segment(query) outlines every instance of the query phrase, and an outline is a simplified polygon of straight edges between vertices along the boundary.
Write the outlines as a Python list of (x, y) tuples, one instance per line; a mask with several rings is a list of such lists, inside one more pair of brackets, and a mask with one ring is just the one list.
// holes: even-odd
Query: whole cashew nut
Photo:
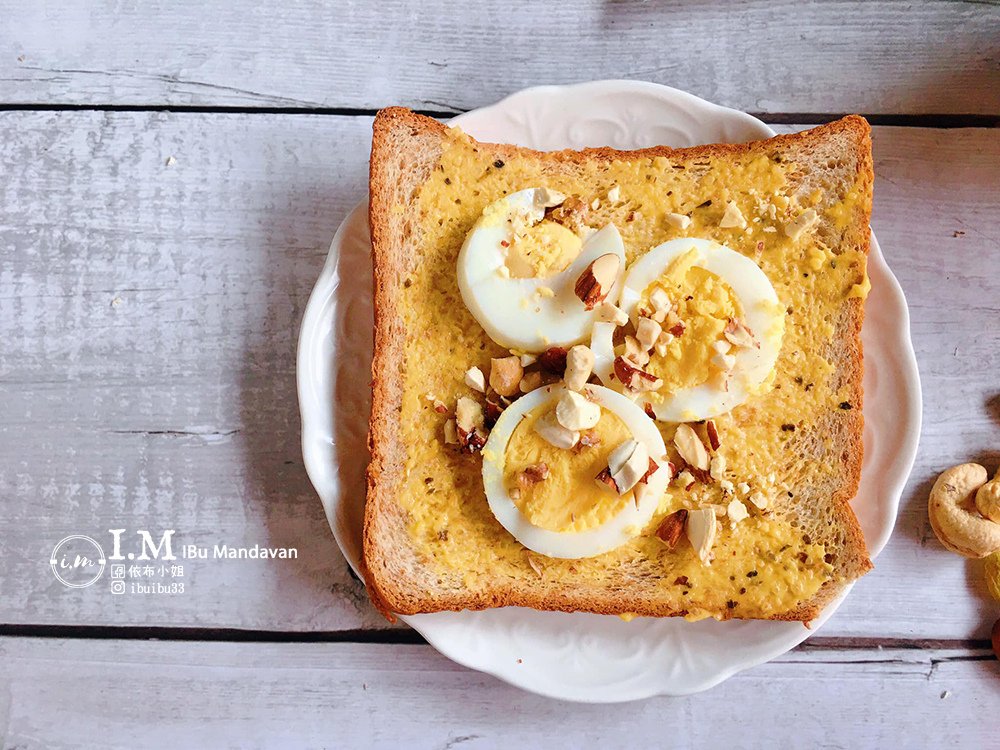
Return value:
[(994, 522), (1000, 524), (1000, 469), (999, 469), (994, 479), (980, 487), (976, 495), (976, 507), (982, 515)]
[(977, 490), (987, 482), (988, 475), (984, 467), (972, 462), (951, 468), (942, 473), (931, 490), (928, 509), (931, 526), (941, 543), (948, 549), (966, 557), (977, 558), (985, 557), (1000, 549), (1000, 524), (982, 516), (977, 508), (974, 496)]

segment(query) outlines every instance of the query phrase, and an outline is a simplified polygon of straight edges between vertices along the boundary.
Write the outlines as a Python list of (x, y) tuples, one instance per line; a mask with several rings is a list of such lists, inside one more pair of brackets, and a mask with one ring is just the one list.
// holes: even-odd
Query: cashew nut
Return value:
[(996, 523), (1000, 524), (1000, 469), (999, 469), (994, 479), (980, 487), (976, 495), (976, 507), (982, 515)]
[(988, 478), (985, 468), (977, 464), (969, 463), (953, 467), (942, 473), (931, 490), (928, 509), (931, 526), (941, 543), (948, 549), (966, 557), (977, 558), (985, 557), (1000, 549), (1000, 524), (982, 516), (977, 509), (974, 496), (977, 490), (985, 484)]

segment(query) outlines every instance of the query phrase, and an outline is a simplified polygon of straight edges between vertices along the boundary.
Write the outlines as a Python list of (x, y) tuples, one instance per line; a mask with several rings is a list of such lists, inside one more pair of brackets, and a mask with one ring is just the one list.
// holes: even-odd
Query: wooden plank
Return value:
[(524, 2), (467, 3), (343, 0), (334, 4), (292, 0), (274, 14), (250, 0), (228, 3), (209, 14), (194, 0), (157, 4), (114, 1), (32, 3), (0, 0), (0, 101), (7, 103), (377, 108), (392, 103), (446, 112), (482, 106), (526, 86), (614, 78), (649, 80), (675, 86), (728, 106), (755, 112), (979, 113), (1000, 114), (999, 7), (988, 3), (907, 3), (855, 0), (820, 3), (712, 0), (691, 4), (582, 1), (567, 7)]
[[(340, 558), (301, 465), (294, 383), (294, 347), (298, 319), (338, 222), (364, 191), (370, 119), (334, 116), (75, 112), (6, 112), (0, 118), (0, 342), (0, 529), (0, 623), (221, 627), (313, 631), (384, 627)], [(1000, 281), (993, 271), (1000, 257), (1000, 144), (994, 131), (876, 128), (876, 231), (910, 298), (914, 335), (926, 393), (925, 434), (894, 537), (870, 574), (823, 630), (823, 636), (984, 639), (997, 611), (984, 592), (980, 567), (942, 551), (928, 528), (924, 506), (930, 480), (951, 463), (979, 457), (995, 468), (1000, 427), (995, 376), (1000, 359), (992, 338)], [(106, 579), (93, 589), (65, 590), (45, 565), (56, 542), (68, 534), (105, 534), (112, 528), (176, 529), (178, 543), (298, 546), (298, 560), (241, 560), (191, 564), (183, 596), (111, 596)]]
[(342, 747), (487, 748), (517, 745), (574, 748), (628, 738), (628, 744), (665, 746), (668, 737), (685, 746), (748, 747), (766, 740), (773, 747), (991, 747), (1000, 698), (996, 688), (1000, 665), (984, 651), (869, 650), (796, 653), (738, 675), (708, 692), (683, 698), (660, 698), (612, 706), (569, 704), (532, 695), (451, 663), (425, 646), (363, 646), (359, 644), (254, 644), (2, 639), (0, 643), (0, 739), (5, 747), (34, 748), (81, 747), (81, 739), (108, 748), (176, 746), (219, 747)]

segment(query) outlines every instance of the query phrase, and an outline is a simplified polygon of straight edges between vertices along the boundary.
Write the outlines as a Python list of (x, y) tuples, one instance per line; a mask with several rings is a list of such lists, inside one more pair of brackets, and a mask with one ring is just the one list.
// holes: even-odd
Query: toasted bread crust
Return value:
[[(440, 158), (446, 126), (399, 106), (381, 110), (375, 118), (370, 175), (370, 225), (373, 247), (375, 322), (372, 412), (368, 429), (372, 459), (367, 472), (367, 496), (364, 525), (364, 575), (372, 603), (390, 620), (394, 613), (411, 614), (446, 610), (479, 609), (511, 605), (570, 612), (585, 611), (603, 614), (633, 613), (645, 616), (673, 616), (685, 614), (673, 601), (659, 600), (621, 588), (613, 592), (596, 585), (542, 585), (500, 583), (477, 591), (459, 587), (433, 589), (412, 579), (405, 564), (393, 556), (406, 557), (405, 514), (396, 499), (404, 477), (406, 449), (401, 440), (399, 418), (403, 394), (403, 379), (397, 375), (404, 363), (406, 334), (398, 308), (398, 289), (413, 260), (405, 251), (409, 233), (403, 218), (389, 210), (394, 204), (407, 204)], [(843, 588), (845, 584), (871, 569), (862, 532), (849, 503), (859, 488), (862, 458), (863, 355), (860, 334), (865, 310), (861, 299), (851, 299), (843, 306), (829, 354), (837, 366), (836, 381), (851, 394), (851, 408), (829, 418), (830, 424), (822, 426), (836, 437), (844, 468), (840, 483), (827, 497), (843, 540), (838, 579), (826, 582), (815, 595), (791, 611), (775, 615), (770, 620), (811, 621)], [(862, 117), (850, 116), (812, 130), (744, 144), (715, 144), (683, 149), (656, 147), (627, 152), (605, 147), (573, 151), (543, 152), (502, 144), (480, 144), (499, 158), (539, 158), (553, 163), (631, 159), (659, 156), (688, 159), (713, 158), (749, 153), (762, 149), (809, 148), (837, 137), (853, 145), (857, 179), (869, 192), (873, 181), (869, 125)], [(870, 206), (859, 202), (851, 223), (867, 230)], [(855, 247), (868, 254), (870, 233), (864, 230)]]

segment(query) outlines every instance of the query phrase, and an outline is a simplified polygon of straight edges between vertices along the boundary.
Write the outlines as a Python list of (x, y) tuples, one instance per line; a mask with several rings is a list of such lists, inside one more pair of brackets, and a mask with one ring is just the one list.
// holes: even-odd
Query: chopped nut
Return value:
[(485, 377), (480, 368), (473, 366), (468, 369), (464, 375), (464, 381), (467, 386), (481, 393), (485, 393), (486, 387)]
[(456, 413), (456, 422), (458, 442), (466, 452), (473, 453), (479, 451), (485, 444), (487, 436), (484, 427), (484, 418), (483, 409), (477, 401), (467, 397), (460, 397), (457, 402)]
[(754, 506), (760, 510), (766, 510), (769, 504), (767, 497), (762, 492), (755, 492), (748, 497), (748, 499)]
[(747, 494), (750, 490), (750, 485), (745, 482), (740, 482), (737, 486), (738, 491), (742, 494)]
[(620, 187), (616, 185), (608, 191), (607, 196), (608, 200), (615, 203), (620, 200)]
[(565, 428), (557, 421), (555, 412), (550, 412), (536, 421), (534, 427), (536, 433), (556, 448), (567, 449), (573, 448), (579, 440), (579, 433)]
[(484, 416), (482, 406), (475, 400), (468, 397), (460, 397), (457, 402), (456, 411), (456, 423), (459, 430), (469, 432), (484, 424)]
[(595, 357), (591, 349), (584, 345), (576, 345), (568, 351), (566, 361), (566, 368), (564, 376), (566, 387), (577, 392), (585, 386), (592, 373), (595, 361)]
[(736, 356), (728, 354), (715, 354), (711, 359), (712, 364), (721, 370), (728, 371), (734, 369), (736, 362)]
[(595, 480), (598, 484), (610, 489), (617, 494), (620, 494), (616, 483), (608, 467), (606, 467), (600, 471), (595, 478)]
[(673, 227), (677, 229), (684, 230), (690, 226), (692, 220), (689, 216), (677, 213), (667, 213), (665, 217), (666, 221)]
[(638, 341), (644, 348), (647, 352), (652, 349), (659, 337), (662, 331), (660, 324), (649, 318), (640, 318), (637, 323), (636, 328), (636, 337)]
[(726, 469), (726, 460), (724, 456), (719, 453), (711, 458), (710, 465), (710, 474), (713, 479), (719, 480), (723, 479)]
[(591, 211), (592, 210), (597, 210), (599, 209), (601, 204), (599, 199), (598, 198), (594, 198), (590, 204)]
[(674, 482), (686, 490), (690, 490), (696, 482), (695, 477), (687, 470), (683, 470), (675, 477)]
[(492, 358), (489, 382), (491, 388), (499, 395), (509, 397), (519, 392), (519, 384), (524, 371), (519, 358), (515, 356), (501, 358)]
[(717, 426), (714, 420), (710, 419), (706, 421), (706, 432), (709, 444), (712, 451), (717, 451), (721, 444), (718, 432)]
[(484, 412), (484, 424), (488, 427), (492, 428), (500, 417), (505, 407), (499, 402), (487, 397)]
[(457, 444), (459, 441), (455, 419), (449, 419), (444, 424), (444, 440), (446, 444)]
[(627, 314), (617, 306), (605, 300), (597, 306), (597, 320), (600, 322), (608, 322), (613, 323), (617, 326), (622, 326), (626, 324), (629, 319)]
[(583, 449), (591, 447), (597, 447), (602, 443), (601, 439), (594, 431), (581, 432), (580, 438), (577, 444), (574, 448), (574, 451), (578, 453)]
[(722, 228), (745, 228), (747, 225), (745, 218), (737, 205), (733, 201), (727, 202), (725, 211), (719, 225)]
[(720, 354), (728, 354), (732, 348), (732, 346), (728, 341), (724, 340), (718, 340), (712, 344), (713, 350)]
[(597, 258), (585, 269), (576, 282), (574, 289), (576, 296), (584, 303), (585, 309), (592, 310), (598, 304), (605, 301), (618, 276), (621, 263), (619, 256), (613, 253), (608, 253)]
[(633, 488), (647, 473), (649, 469), (649, 459), (648, 450), (644, 443), (630, 439), (625, 441), (611, 452), (609, 456), (609, 469), (620, 494), (623, 494)]
[(439, 400), (435, 400), (433, 403), (433, 407), (434, 411), (440, 414), (444, 414), (448, 411), (447, 407), (443, 402)]
[(745, 348), (759, 348), (760, 344), (756, 339), (752, 332), (741, 320), (735, 319), (729, 319), (724, 330), (724, 336), (730, 343), (738, 347)]
[(650, 373), (645, 372), (622, 356), (617, 356), (613, 364), (615, 375), (624, 386), (634, 391), (656, 391), (663, 385), (663, 381)]
[(520, 355), (520, 362), (523, 368), (525, 368), (535, 363), (538, 358), (534, 355), (529, 353), (525, 353)]
[(668, 348), (675, 338), (674, 335), (666, 331), (662, 331), (655, 344), (654, 345), (654, 351), (658, 356), (665, 357), (667, 353)]
[(731, 481), (726, 479), (723, 479), (719, 482), (719, 486), (722, 491), (727, 494), (735, 494), (735, 489), (734, 485)]
[(734, 498), (727, 506), (727, 513), (731, 521), (734, 526), (749, 516), (746, 506), (739, 500)]
[(549, 469), (546, 463), (540, 461), (540, 463), (528, 465), (520, 472), (517, 478), (518, 488), (523, 492), (537, 484), (544, 481), (549, 477)]
[(784, 223), (784, 233), (795, 242), (803, 233), (812, 229), (819, 221), (820, 217), (815, 209), (810, 208), (803, 211), (795, 220)]
[(685, 509), (681, 509), (665, 517), (658, 527), (655, 533), (658, 538), (666, 544), (669, 549), (673, 549), (676, 545), (684, 531), (685, 524), (688, 516), (688, 511)]
[(691, 426), (687, 424), (679, 424), (672, 440), (681, 457), (689, 466), (704, 472), (710, 469), (710, 458), (703, 442)]
[(589, 400), (577, 392), (568, 389), (560, 398), (556, 407), (556, 418), (559, 424), (570, 431), (577, 432), (595, 427), (600, 420), (601, 414), (601, 409), (600, 405)]
[(566, 368), (567, 354), (567, 350), (562, 347), (551, 347), (543, 352), (539, 357), (538, 362), (542, 369), (557, 375), (562, 376)]
[(649, 356), (647, 348), (642, 345), (636, 337), (626, 335), (624, 342), (624, 357), (639, 366), (644, 366), (649, 360)]
[(716, 514), (710, 509), (697, 509), (689, 512), (686, 525), (687, 536), (702, 563), (707, 565), (711, 559), (711, 549), (715, 539), (717, 528)]
[(536, 371), (525, 373), (520, 382), (519, 389), (522, 393), (528, 393), (542, 386), (543, 384), (543, 380), (542, 373)]

